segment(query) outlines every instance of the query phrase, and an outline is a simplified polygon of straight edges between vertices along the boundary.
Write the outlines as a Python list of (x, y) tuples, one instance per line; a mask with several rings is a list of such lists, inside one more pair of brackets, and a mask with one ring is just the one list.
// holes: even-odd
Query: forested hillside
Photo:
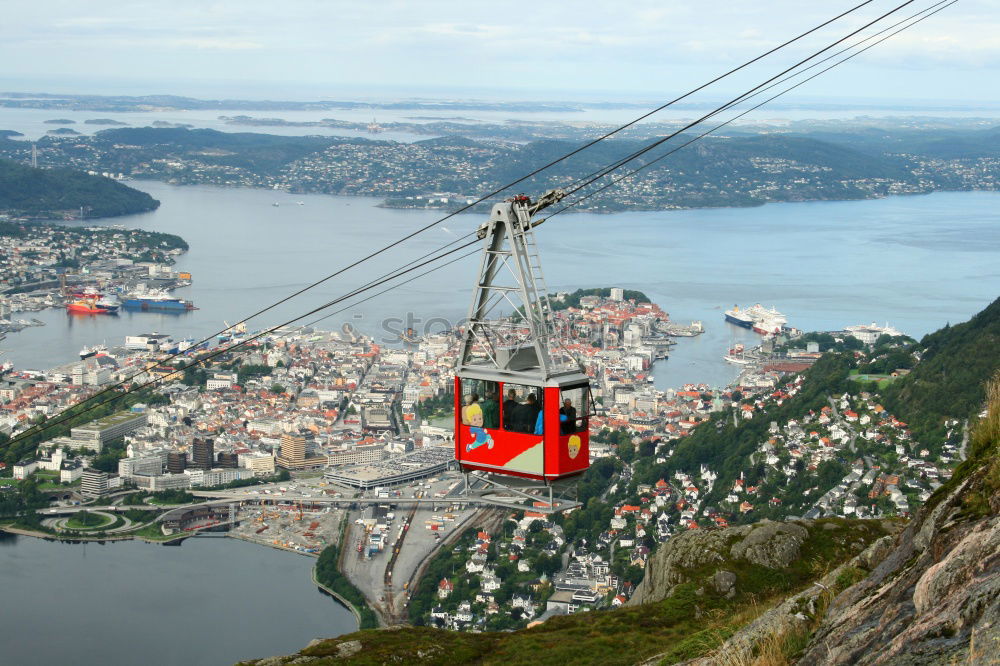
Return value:
[(966, 419), (981, 410), (985, 400), (985, 381), (1000, 369), (1000, 297), (991, 305), (967, 322), (943, 328), (924, 337), (918, 345), (923, 357), (910, 374), (893, 383), (882, 392), (885, 406), (908, 422), (915, 434), (924, 439), (940, 438), (944, 433), (944, 419)]
[(90, 175), (81, 171), (63, 168), (51, 169), (39, 169), (0, 159), (0, 211), (12, 216), (42, 219), (61, 218), (66, 211), (78, 215), (82, 207), (85, 217), (101, 217), (116, 216), (155, 210), (160, 203), (145, 192), (141, 192), (109, 178)]

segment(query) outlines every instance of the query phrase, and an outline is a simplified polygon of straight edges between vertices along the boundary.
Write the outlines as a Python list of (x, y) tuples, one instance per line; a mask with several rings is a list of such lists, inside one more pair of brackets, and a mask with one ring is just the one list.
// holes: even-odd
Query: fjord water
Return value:
[(191, 538), (177, 548), (132, 541), (102, 544), (66, 544), (0, 533), (0, 588), (4, 592), (0, 612), (5, 637), (2, 664), (152, 665), (181, 664), (214, 666), (246, 659), (295, 652), (314, 638), (335, 636), (356, 630), (357, 624), (351, 612), (312, 585), (309, 572), (314, 559), (231, 539), (212, 537)]
[[(536, 231), (550, 291), (613, 285), (643, 290), (677, 321), (704, 320), (706, 334), (679, 341), (669, 360), (656, 365), (657, 386), (667, 387), (695, 381), (724, 386), (737, 372), (720, 359), (734, 341), (755, 341), (756, 335), (723, 322), (724, 309), (760, 302), (787, 313), (790, 325), (806, 330), (832, 330), (859, 323), (888, 322), (914, 338), (969, 318), (997, 297), (1000, 286), (1000, 225), (996, 224), (1000, 192), (958, 192), (863, 201), (769, 204), (757, 208), (558, 215)], [(83, 344), (120, 344), (125, 335), (154, 331), (201, 339), (375, 250), (440, 218), (441, 211), (380, 209), (375, 199), (130, 181), (162, 202), (159, 210), (141, 215), (93, 221), (87, 224), (114, 224), (180, 234), (192, 249), (178, 259), (177, 268), (193, 273), (193, 286), (174, 293), (195, 303), (199, 309), (185, 314), (124, 313), (117, 317), (78, 317), (56, 309), (33, 314), (48, 325), (11, 335), (0, 345), (17, 367), (41, 369), (74, 360)], [(398, 342), (395, 334), (409, 326), (420, 332), (437, 329), (466, 315), (477, 257), (469, 257), (321, 322), (321, 328), (337, 328), (346, 322), (386, 343)], [(482, 216), (463, 214), (249, 322), (253, 330), (291, 319), (477, 228)], [(323, 313), (352, 305), (351, 299)]]

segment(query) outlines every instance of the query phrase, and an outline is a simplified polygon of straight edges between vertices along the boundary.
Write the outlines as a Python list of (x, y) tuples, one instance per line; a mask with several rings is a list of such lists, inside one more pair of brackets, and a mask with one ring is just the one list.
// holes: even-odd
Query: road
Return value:
[(843, 419), (840, 414), (836, 404), (832, 397), (828, 396), (828, 401), (832, 409), (833, 414), (837, 424), (846, 431), (852, 433), (848, 445), (848, 447), (852, 454), (856, 453), (855, 441), (858, 435)]

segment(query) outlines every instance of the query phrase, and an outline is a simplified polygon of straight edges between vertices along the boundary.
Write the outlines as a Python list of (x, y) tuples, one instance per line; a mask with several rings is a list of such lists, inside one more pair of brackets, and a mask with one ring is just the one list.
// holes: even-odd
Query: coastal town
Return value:
[[(386, 207), (448, 209), (478, 201), (477, 192), (492, 191), (512, 164), (522, 161), (524, 151), (546, 151), (555, 138), (537, 138), (525, 147), (523, 139), (506, 140), (502, 124), (491, 137), (438, 136), (411, 142), (366, 138), (224, 133), (212, 130), (195, 130), (168, 125), (111, 129), (92, 135), (47, 135), (34, 144), (16, 140), (0, 141), (0, 158), (25, 164), (35, 160), (49, 167), (66, 167), (128, 179), (154, 179), (169, 183), (264, 188), (286, 192), (378, 197)], [(973, 152), (941, 153), (930, 143), (917, 143), (906, 149), (888, 140), (879, 157), (846, 151), (839, 142), (848, 141), (821, 131), (815, 139), (792, 138), (768, 128), (749, 138), (739, 133), (714, 138), (695, 153), (680, 153), (673, 161), (617, 181), (615, 188), (583, 201), (577, 209), (606, 212), (629, 210), (664, 210), (726, 206), (748, 206), (781, 201), (864, 199), (940, 190), (996, 190), (997, 157)], [(570, 163), (564, 176), (533, 184), (539, 191), (565, 185), (589, 168)], [(544, 127), (545, 137), (559, 137), (574, 128), (554, 123)], [(920, 130), (936, 140), (937, 127)], [(761, 142), (772, 144), (761, 156)], [(664, 134), (674, 128), (663, 125)]]
[[(172, 270), (176, 257), (187, 250), (187, 244), (176, 235), (112, 226), (85, 226), (77, 227), (32, 223), (0, 216), (0, 333), (15, 332), (40, 322), (11, 317), (18, 313), (35, 312), (48, 308), (87, 306), (87, 314), (98, 312), (97, 303), (104, 294), (151, 294), (192, 284), (190, 273)], [(121, 303), (117, 302), (102, 311), (115, 312)]]
[[(947, 478), (962, 454), (961, 427), (955, 422), (943, 448), (931, 449), (912, 440), (906, 424), (893, 417), (863, 389), (829, 397), (829, 404), (781, 422), (770, 420), (771, 411), (796, 397), (804, 381), (798, 373), (823, 357), (816, 344), (765, 336), (736, 384), (725, 389), (693, 384), (661, 391), (650, 382), (654, 365), (667, 359), (672, 346), (700, 333), (704, 323), (679, 324), (639, 294), (613, 288), (552, 295), (555, 325), (591, 379), (595, 406), (589, 417), (591, 472), (608, 511), (596, 516), (579, 508), (553, 516), (544, 511), (502, 512), (486, 526), (471, 514), (453, 458), (454, 369), (460, 342), (458, 331), (430, 334), (390, 347), (361, 334), (288, 327), (260, 336), (235, 326), (211, 346), (182, 350), (165, 334), (130, 337), (129, 342), (46, 372), (7, 372), (0, 380), (0, 432), (14, 438), (111, 385), (124, 381), (153, 386), (124, 410), (77, 425), (56, 437), (42, 437), (36, 455), (3, 461), (16, 484), (31, 478), (64, 506), (100, 506), (129, 496), (235, 499), (234, 536), (311, 555), (338, 538), (340, 520), (354, 524), (341, 546), (359, 552), (348, 574), (387, 619), (412, 603), (411, 621), (460, 629), (513, 628), (554, 615), (626, 604), (655, 548), (683, 530), (723, 528), (762, 517), (905, 517)], [(720, 470), (704, 464), (652, 479), (649, 469), (672, 460), (675, 450), (699, 424), (715, 417), (734, 421), (768, 420), (767, 434), (741, 466), (731, 486), (720, 488)], [(437, 548), (443, 534), (450, 539), (445, 554), (454, 573), (409, 589), (371, 580), (395, 545), (404, 553), (397, 566), (409, 582), (423, 555)], [(877, 352), (871, 328), (858, 326), (830, 336), (876, 355), (892, 347), (892, 335), (880, 336)], [(432, 498), (435, 505), (394, 523), (394, 498), (419, 496)], [(163, 536), (216, 524), (211, 513), (157, 527)], [(379, 507), (333, 511), (322, 500), (371, 498)], [(402, 548), (403, 533), (412, 526), (434, 536)], [(66, 519), (49, 518), (46, 525), (58, 531)], [(198, 367), (189, 362), (208, 353), (215, 356)], [(873, 379), (891, 381), (893, 372)]]

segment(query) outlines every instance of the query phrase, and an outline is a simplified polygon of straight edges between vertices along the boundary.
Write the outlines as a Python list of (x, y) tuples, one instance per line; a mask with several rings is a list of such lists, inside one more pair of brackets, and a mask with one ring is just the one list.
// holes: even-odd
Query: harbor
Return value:
[[(794, 314), (793, 325), (802, 330), (837, 330), (857, 322), (888, 321), (914, 338), (975, 313), (976, 305), (989, 297), (988, 283), (969, 277), (991, 269), (994, 254), (969, 250), (984, 246), (965, 240), (991, 234), (998, 193), (961, 192), (865, 201), (773, 204), (758, 208), (572, 215), (573, 234), (546, 234), (538, 238), (551, 290), (570, 290), (595, 285), (596, 275), (617, 275), (622, 286), (640, 289), (671, 312), (671, 322), (703, 321), (705, 332), (670, 348), (669, 360), (657, 362), (654, 372), (657, 387), (664, 389), (693, 382), (725, 387), (739, 372), (721, 357), (739, 341), (752, 347), (761, 339), (754, 331), (725, 324), (723, 313), (734, 304), (760, 303)], [(223, 328), (302, 285), (279, 277), (303, 273), (307, 281), (321, 278), (344, 264), (346, 258), (373, 248), (372, 232), (395, 236), (436, 219), (434, 211), (399, 211), (375, 207), (375, 199), (200, 186), (175, 186), (153, 181), (133, 182), (163, 203), (157, 211), (114, 221), (113, 231), (133, 227), (178, 234), (192, 249), (174, 254), (170, 272), (192, 274), (192, 285), (177, 284), (171, 295), (193, 302), (200, 309), (170, 312), (120, 310), (117, 316), (68, 316), (59, 303), (11, 316), (11, 320), (36, 318), (46, 325), (6, 337), (1, 360), (22, 368), (42, 369), (77, 359), (82, 347), (103, 343), (116, 344), (126, 336), (152, 330), (170, 332), (176, 339), (213, 337)], [(416, 337), (442, 329), (438, 318), (456, 322), (466, 314), (454, 302), (462, 292), (457, 285), (467, 262), (457, 263), (327, 321), (331, 327), (345, 323), (388, 344), (400, 336), (385, 333), (399, 319), (398, 332), (413, 327)], [(853, 274), (831, 269), (848, 260), (883, 264), (884, 278), (877, 288)], [(256, 329), (296, 316), (316, 302), (305, 297), (249, 322)], [(603, 253), (608, 225), (614, 225), (617, 241), (633, 246), (634, 260), (624, 265)], [(439, 238), (420, 236), (411, 250), (392, 253), (382, 264), (385, 268), (435, 248)], [(772, 249), (797, 259), (762, 268), (755, 259), (765, 238)], [(333, 281), (318, 299), (323, 302), (357, 285), (346, 275)], [(764, 235), (736, 244), (729, 230), (739, 224), (753, 224)], [(933, 235), (937, 224), (954, 224), (956, 214), (962, 219), (953, 236), (942, 242)], [(803, 216), (817, 221), (826, 231), (806, 242)], [(919, 307), (911, 306), (905, 296), (918, 288), (925, 296)], [(932, 248), (940, 262), (914, 272)], [(307, 205), (270, 207), (276, 196), (283, 202), (305, 201)], [(705, 265), (726, 264), (726, 271), (705, 272)], [(462, 215), (457, 222), (472, 226), (478, 218)], [(268, 238), (267, 250), (259, 248), (258, 238)], [(329, 220), (339, 220), (332, 235)]]

